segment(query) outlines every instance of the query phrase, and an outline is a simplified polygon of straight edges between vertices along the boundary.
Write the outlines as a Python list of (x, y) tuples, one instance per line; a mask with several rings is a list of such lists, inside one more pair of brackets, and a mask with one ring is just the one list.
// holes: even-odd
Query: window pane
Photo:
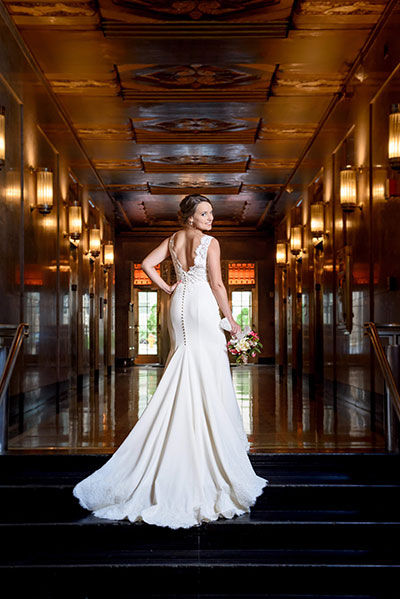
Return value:
[(155, 355), (158, 353), (157, 324), (157, 291), (140, 291), (138, 294), (138, 307), (139, 341), (139, 355)]
[(247, 325), (251, 327), (252, 325), (252, 291), (232, 291), (232, 313), (233, 317), (236, 321), (240, 325), (242, 329)]

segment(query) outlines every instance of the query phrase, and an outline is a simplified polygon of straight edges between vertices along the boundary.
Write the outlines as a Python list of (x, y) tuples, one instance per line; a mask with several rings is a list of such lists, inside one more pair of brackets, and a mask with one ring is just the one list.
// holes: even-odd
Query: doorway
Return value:
[(160, 341), (160, 294), (158, 290), (146, 289), (140, 289), (134, 288), (134, 295), (135, 317), (135, 364), (160, 363), (161, 344)]

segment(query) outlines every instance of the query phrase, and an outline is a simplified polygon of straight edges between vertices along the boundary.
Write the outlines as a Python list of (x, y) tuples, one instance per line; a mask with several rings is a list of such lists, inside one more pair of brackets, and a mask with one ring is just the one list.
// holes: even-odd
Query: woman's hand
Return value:
[(171, 285), (168, 287), (170, 288), (165, 291), (170, 295), (172, 294), (178, 284), (182, 282), (180, 281), (178, 281), (172, 285)]
[(240, 326), (237, 322), (233, 320), (233, 322), (230, 322), (231, 326), (231, 330), (230, 332), (232, 336), (234, 336), (242, 330)]

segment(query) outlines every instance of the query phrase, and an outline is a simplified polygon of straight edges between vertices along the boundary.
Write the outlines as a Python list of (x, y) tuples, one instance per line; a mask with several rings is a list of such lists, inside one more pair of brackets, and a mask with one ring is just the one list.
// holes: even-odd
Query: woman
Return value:
[[(198, 526), (204, 521), (213, 521), (220, 517), (230, 518), (248, 512), (269, 481), (256, 475), (247, 454), (249, 447), (233, 385), (224, 332), (220, 327), (219, 307), (230, 324), (233, 335), (241, 330), (230, 309), (226, 290), (221, 277), (219, 241), (202, 231), (210, 231), (213, 219), (212, 203), (202, 195), (190, 195), (181, 200), (179, 216), (184, 228), (167, 238), (143, 259), (142, 268), (155, 284), (171, 296), (168, 323), (171, 347), (162, 376), (150, 402), (123, 443), (102, 467), (76, 485), (72, 492), (83, 507), (94, 512), (97, 517), (117, 520), (144, 521), (150, 524), (176, 529)], [(171, 255), (178, 281), (170, 286), (157, 274), (155, 266)]]

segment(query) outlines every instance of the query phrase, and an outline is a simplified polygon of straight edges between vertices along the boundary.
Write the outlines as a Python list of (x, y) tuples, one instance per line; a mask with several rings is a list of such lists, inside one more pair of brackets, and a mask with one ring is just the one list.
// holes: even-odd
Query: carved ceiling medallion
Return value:
[(186, 156), (142, 156), (145, 172), (205, 172), (209, 173), (224, 172), (245, 172), (249, 159), (249, 155), (227, 156), (205, 155), (188, 155)]
[(236, 194), (240, 193), (241, 185), (242, 184), (233, 182), (231, 183), (208, 181), (182, 181), (160, 183), (158, 184), (149, 184), (151, 194), (158, 195), (175, 194), (186, 194), (195, 192), (200, 193), (207, 193), (213, 195), (219, 195)]
[(157, 161), (161, 162), (177, 164), (211, 164), (232, 162), (236, 159), (221, 156), (207, 155), (191, 155), (189, 156), (171, 156), (158, 158)]
[(189, 133), (193, 134), (200, 133), (217, 133), (229, 131), (239, 131), (245, 128), (245, 123), (238, 121), (231, 121), (231, 122), (207, 118), (184, 118), (171, 121), (159, 121), (146, 124), (146, 129), (162, 131), (169, 133)]
[(114, 4), (128, 7), (135, 12), (157, 15), (163, 15), (170, 18), (186, 20), (190, 19), (195, 21), (202, 20), (213, 20), (231, 16), (245, 11), (265, 8), (277, 4), (277, 0), (173, 0), (113, 0)]
[(135, 143), (196, 143), (200, 142), (218, 144), (225, 143), (246, 144), (255, 142), (260, 120), (259, 118), (241, 118), (225, 121), (206, 117), (204, 118), (185, 118), (170, 120), (148, 119), (131, 119)]
[(159, 87), (200, 89), (203, 88), (223, 88), (227, 86), (246, 85), (260, 79), (260, 76), (255, 74), (234, 68), (224, 68), (212, 65), (194, 64), (189, 65), (174, 65), (167, 67), (154, 67), (136, 71), (131, 78), (135, 81)]

